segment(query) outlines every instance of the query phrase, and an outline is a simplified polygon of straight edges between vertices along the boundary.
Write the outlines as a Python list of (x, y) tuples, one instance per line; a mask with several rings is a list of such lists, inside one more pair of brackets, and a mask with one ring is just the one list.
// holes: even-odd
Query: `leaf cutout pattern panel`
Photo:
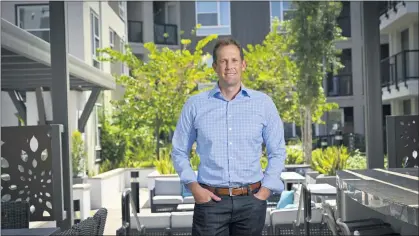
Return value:
[(55, 220), (53, 206), (54, 206), (53, 191), (53, 178), (52, 157), (48, 154), (52, 153), (51, 149), (52, 141), (49, 133), (52, 127), (48, 126), (24, 126), (20, 127), (2, 127), (2, 131), (1, 140), (2, 144), (1, 149), (1, 184), (2, 188), (1, 195), (2, 201), (28, 201), (30, 208), (30, 221), (51, 221)]

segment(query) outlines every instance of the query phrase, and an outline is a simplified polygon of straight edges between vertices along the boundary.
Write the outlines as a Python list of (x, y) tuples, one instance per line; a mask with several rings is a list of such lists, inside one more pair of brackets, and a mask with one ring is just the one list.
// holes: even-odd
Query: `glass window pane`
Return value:
[(50, 28), (49, 23), (49, 8), (48, 6), (44, 6), (38, 5), (40, 6), (30, 6), (20, 7), (19, 10), (19, 27), (26, 29), (48, 29)]
[(216, 13), (213, 13), (209, 14), (198, 14), (198, 23), (202, 25), (203, 26), (216, 26), (218, 25), (217, 20), (217, 15)]
[(230, 25), (230, 2), (228, 2), (222, 1), (224, 2), (220, 2), (220, 24), (226, 26)]
[(271, 1), (271, 17), (272, 19), (276, 17), (280, 20), (281, 20), (281, 2), (277, 1)]
[(205, 1), (198, 1), (197, 4), (197, 13), (217, 13), (217, 2), (213, 1), (203, 2)]
[(284, 11), (287, 10), (291, 9), (295, 9), (294, 3), (291, 1), (283, 1), (283, 5)]
[(94, 19), (95, 35), (98, 36), (99, 36), (99, 24), (98, 19), (95, 15)]

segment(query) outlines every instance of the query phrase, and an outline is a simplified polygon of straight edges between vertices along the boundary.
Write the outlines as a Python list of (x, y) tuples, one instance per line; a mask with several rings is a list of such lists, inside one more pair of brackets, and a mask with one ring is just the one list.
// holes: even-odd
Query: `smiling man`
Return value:
[[(172, 157), (175, 168), (180, 177), (181, 181), (193, 194), (195, 202), (192, 230), (192, 235), (196, 236), (223, 235), (261, 235), (264, 226), (267, 206), (267, 198), (274, 192), (282, 192), (284, 185), (280, 179), (280, 175), (284, 167), (285, 155), (285, 148), (283, 123), (271, 98), (264, 93), (246, 88), (242, 82), (242, 73), (246, 68), (246, 64), (241, 47), (234, 39), (222, 39), (216, 42), (213, 52), (213, 67), (219, 78), (218, 82), (213, 89), (190, 97), (185, 104), (179, 118), (172, 142), (173, 146)], [(197, 145), (197, 152), (200, 158), (200, 163), (197, 176), (191, 167), (189, 159), (191, 148), (195, 141)], [(268, 158), (268, 166), (264, 172), (261, 167), (260, 162), (263, 142), (266, 146)]]

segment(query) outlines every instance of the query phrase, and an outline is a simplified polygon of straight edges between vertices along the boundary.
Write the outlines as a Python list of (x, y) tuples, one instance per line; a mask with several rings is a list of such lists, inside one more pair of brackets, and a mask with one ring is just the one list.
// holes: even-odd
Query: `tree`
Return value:
[(265, 38), (261, 44), (254, 45), (247, 45), (247, 49), (244, 49), (244, 53), (247, 64), (247, 68), (244, 74), (244, 80), (247, 86), (256, 90), (262, 91), (268, 94), (273, 100), (284, 122), (299, 122), (299, 109), (295, 90), (297, 75), (297, 68), (295, 63), (290, 56), (289, 39), (286, 34), (282, 34), (278, 29), (280, 25), (278, 20), (273, 22), (273, 29)]
[(189, 96), (197, 92), (196, 88), (198, 83), (207, 81), (207, 78), (212, 77), (213, 70), (206, 65), (204, 57), (203, 48), (211, 41), (218, 37), (215, 35), (211, 35), (199, 40), (192, 53), (188, 48), (192, 40), (187, 39), (181, 39), (182, 48), (177, 50), (172, 50), (166, 47), (159, 49), (153, 42), (145, 43), (143, 47), (147, 50), (148, 61), (142, 61), (126, 46), (125, 54), (107, 47), (98, 51), (103, 54), (100, 60), (114, 62), (121, 62), (127, 65), (131, 70), (130, 75), (117, 76), (117, 83), (123, 85), (125, 92), (121, 100), (113, 101), (118, 122), (123, 128), (134, 132), (140, 128), (148, 127), (154, 131), (155, 147), (157, 159), (159, 159), (161, 142), (160, 136), (164, 135), (168, 136), (170, 132), (174, 130), (179, 115), (184, 103)]
[(289, 46), (292, 52), (293, 58), (297, 66), (297, 77), (296, 90), (300, 111), (303, 146), (306, 164), (311, 162), (312, 140), (312, 130), (311, 126), (313, 122), (319, 122), (323, 113), (337, 107), (337, 104), (327, 103), (322, 84), (327, 72), (333, 68), (334, 74), (342, 66), (339, 61), (338, 55), (339, 51), (335, 46), (335, 41), (341, 37), (341, 30), (337, 25), (337, 18), (341, 11), (341, 3), (330, 1), (318, 1), (300, 2), (294, 1), (296, 9), (292, 18), (286, 25), (286, 34), (290, 37)]

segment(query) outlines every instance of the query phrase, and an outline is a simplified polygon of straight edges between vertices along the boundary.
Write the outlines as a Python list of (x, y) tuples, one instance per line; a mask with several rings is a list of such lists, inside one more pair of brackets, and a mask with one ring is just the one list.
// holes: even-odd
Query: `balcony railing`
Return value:
[(332, 76), (328, 76), (327, 87), (327, 95), (328, 97), (347, 96), (351, 96), (353, 95), (352, 82), (352, 74), (340, 74)]
[(129, 42), (139, 43), (143, 43), (143, 22), (141, 21), (128, 21), (128, 36)]
[(406, 81), (413, 79), (419, 79), (419, 75), (417, 65), (419, 61), (419, 50), (404, 50), (390, 57), (381, 60), (381, 83), (382, 87), (387, 87), (390, 91), (390, 86), (395, 85), (398, 90), (399, 83), (403, 82), (407, 85)]
[(178, 43), (178, 29), (177, 25), (171, 24), (163, 24), (155, 23), (154, 26), (154, 40), (156, 44), (173, 45), (177, 45)]
[(388, 14), (389, 11), (393, 10), (397, 12), (397, 4), (401, 3), (402, 2), (404, 6), (405, 5), (405, 1), (383, 1), (384, 2), (380, 2), (379, 9), (380, 7), (380, 15), (384, 15), (384, 13), (387, 18), (389, 17)]

